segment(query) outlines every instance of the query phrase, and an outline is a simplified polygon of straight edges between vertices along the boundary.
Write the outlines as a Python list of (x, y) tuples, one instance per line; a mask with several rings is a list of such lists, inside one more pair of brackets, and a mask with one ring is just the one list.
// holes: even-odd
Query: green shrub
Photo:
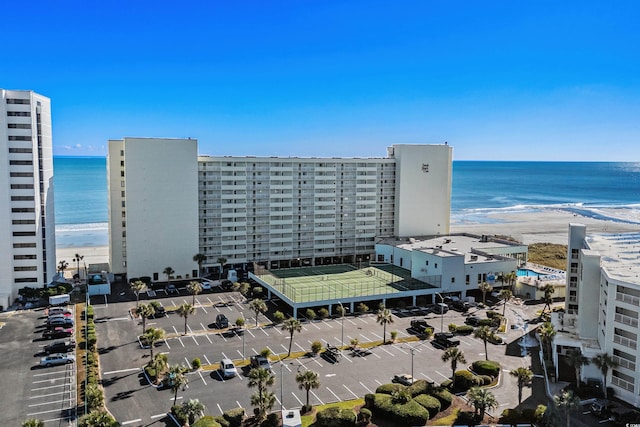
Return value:
[(197, 357), (192, 360), (191, 365), (194, 370), (200, 369), (201, 367), (201, 362), (200, 358)]
[(273, 323), (277, 325), (281, 323), (285, 320), (285, 314), (280, 311), (275, 311), (273, 315)]
[(404, 389), (405, 387), (404, 385), (395, 383), (391, 383), (389, 384), (385, 384), (381, 385), (376, 389), (375, 393), (378, 394), (378, 393), (391, 395), (392, 394), (399, 391)]
[(453, 385), (453, 381), (450, 379), (446, 379), (448, 380), (444, 380), (440, 385), (441, 388), (447, 389), (451, 389), (452, 385)]
[(216, 421), (215, 417), (207, 415), (197, 420), (191, 427), (223, 427)]
[(410, 400), (406, 403), (400, 404), (393, 402), (392, 396), (385, 394), (375, 394), (372, 412), (377, 415), (394, 421), (394, 426), (413, 426), (426, 424), (429, 418), (429, 412), (414, 400)]
[(370, 422), (372, 416), (372, 412), (368, 409), (364, 407), (362, 407), (359, 412), (357, 421), (361, 422), (366, 425)]
[[(440, 402), (441, 406), (441, 410), (446, 410), (451, 404), (453, 400), (453, 395), (447, 389), (443, 387), (439, 387), (432, 392), (431, 395), (436, 398)], [(450, 381), (452, 380), (447, 380)]]
[(489, 342), (493, 344), (501, 344), (503, 341), (501, 337), (495, 334), (493, 334), (486, 340)]
[(230, 425), (229, 421), (226, 420), (223, 415), (216, 415), (218, 416), (213, 416), (213, 419), (222, 427), (230, 427)]
[(374, 404), (375, 395), (371, 393), (367, 393), (364, 397), (365, 403), (365, 407), (371, 409), (373, 408)]
[(171, 412), (178, 421), (179, 421), (180, 425), (185, 425), (188, 421), (186, 414), (184, 414), (182, 407), (182, 405), (173, 405), (171, 408)]
[(426, 380), (423, 379), (419, 380), (415, 380), (413, 384), (407, 387), (407, 389), (413, 398), (414, 397), (423, 394), (428, 394), (433, 390), (433, 385)]
[(355, 426), (356, 416), (352, 409), (341, 409), (337, 407), (329, 407), (317, 413), (316, 418), (316, 427), (350, 427)]
[(491, 311), (491, 310), (486, 312), (487, 318), (491, 319), (496, 318), (500, 318), (502, 317), (501, 313), (495, 311)]
[(547, 406), (542, 404), (539, 404), (536, 408), (535, 410), (534, 417), (535, 422), (539, 422), (544, 419), (545, 414), (547, 411)]
[(536, 421), (536, 409), (532, 408), (523, 408), (521, 412), (521, 420), (525, 422), (529, 422), (532, 423)]
[(460, 370), (455, 372), (454, 379), (454, 386), (455, 390), (460, 391), (466, 391), (477, 384), (476, 376), (471, 372), (467, 370)]
[(315, 320), (317, 317), (317, 316), (314, 310), (310, 308), (306, 310), (305, 315), (306, 318), (311, 321)]
[(395, 341), (397, 339), (398, 333), (397, 331), (391, 331), (390, 334), (391, 341)]
[(94, 309), (92, 305), (88, 305), (86, 308), (85, 313), (85, 319), (93, 319), (94, 317)]
[(311, 352), (315, 354), (318, 354), (322, 349), (322, 343), (319, 341), (313, 341), (311, 345)]
[(516, 409), (504, 409), (499, 419), (499, 422), (503, 424), (517, 424), (520, 419), (521, 415), (519, 411)]
[(441, 409), (441, 405), (440, 401), (436, 398), (430, 395), (422, 394), (414, 398), (415, 401), (427, 410), (429, 414), (429, 418), (435, 417)]
[(245, 414), (244, 408), (237, 408), (230, 410), (223, 413), (223, 417), (229, 422), (230, 427), (240, 427), (244, 418)]
[(452, 323), (448, 325), (448, 328), (449, 332), (454, 333), (455, 333), (458, 327), (455, 323)]
[(460, 411), (455, 421), (455, 425), (477, 425), (478, 423), (477, 417), (475, 413), (470, 411)]
[(499, 375), (501, 367), (499, 363), (500, 362), (492, 361), (479, 360), (472, 363), (472, 369), (476, 374), (481, 375), (487, 375), (491, 376), (495, 378)]
[(487, 326), (492, 326), (493, 324), (493, 320), (491, 319), (480, 319), (478, 323), (478, 327)]
[(320, 318), (321, 319), (326, 319), (329, 315), (329, 313), (327, 309), (326, 308), (322, 308), (318, 310), (318, 315)]
[(455, 333), (459, 335), (467, 335), (472, 334), (475, 328), (469, 325), (461, 325), (456, 328)]
[(480, 383), (482, 384), (479, 385), (485, 386), (490, 385), (493, 381), (493, 377), (492, 377), (488, 375), (480, 375), (477, 377)]
[(278, 427), (281, 425), (280, 422), (280, 417), (278, 413), (274, 412), (267, 414), (266, 419), (261, 423), (261, 427)]

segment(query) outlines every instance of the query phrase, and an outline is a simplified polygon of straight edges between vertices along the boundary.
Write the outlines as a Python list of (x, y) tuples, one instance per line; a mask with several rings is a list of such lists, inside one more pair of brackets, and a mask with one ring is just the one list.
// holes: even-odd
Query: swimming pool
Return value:
[(518, 277), (526, 277), (524, 276), (533, 277), (539, 277), (543, 275), (532, 270), (526, 269), (518, 269), (517, 274)]

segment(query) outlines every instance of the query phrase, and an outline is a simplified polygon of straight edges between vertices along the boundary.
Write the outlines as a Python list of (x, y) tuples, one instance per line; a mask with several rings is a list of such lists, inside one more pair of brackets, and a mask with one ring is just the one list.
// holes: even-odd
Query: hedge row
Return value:
[(393, 420), (395, 425), (400, 426), (406, 426), (425, 425), (429, 418), (429, 412), (413, 398), (405, 403), (394, 403), (392, 397), (387, 394), (378, 394), (373, 395), (369, 394), (365, 396), (365, 402), (367, 402), (367, 407), (376, 415), (385, 418)]
[(479, 360), (472, 363), (472, 369), (476, 374), (481, 375), (488, 375), (494, 378), (498, 377), (501, 367), (500, 363), (496, 361)]
[(422, 394), (415, 397), (414, 400), (428, 411), (429, 415), (429, 419), (435, 417), (441, 409), (441, 405), (440, 401), (436, 398), (432, 396), (426, 394)]
[(192, 426), (193, 427), (222, 427), (215, 419), (213, 416), (204, 416), (195, 422)]
[(356, 421), (356, 415), (352, 409), (343, 409), (336, 407), (329, 407), (317, 413), (315, 426), (320, 427), (351, 427), (355, 425)]

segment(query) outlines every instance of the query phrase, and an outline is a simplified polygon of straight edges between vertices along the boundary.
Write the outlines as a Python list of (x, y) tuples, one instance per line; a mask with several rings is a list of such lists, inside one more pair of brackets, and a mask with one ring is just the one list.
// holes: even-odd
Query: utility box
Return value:
[(282, 410), (281, 412), (283, 427), (302, 427), (301, 415), (299, 410)]
[(50, 296), (49, 299), (49, 305), (54, 306), (61, 305), (65, 305), (69, 303), (70, 301), (70, 295), (68, 294), (63, 294), (61, 295)]

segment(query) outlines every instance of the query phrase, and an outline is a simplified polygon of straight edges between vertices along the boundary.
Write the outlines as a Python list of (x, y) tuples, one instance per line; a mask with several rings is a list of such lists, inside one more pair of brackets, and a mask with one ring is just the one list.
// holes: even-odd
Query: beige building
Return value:
[(7, 308), (18, 296), (18, 289), (25, 287), (41, 287), (51, 281), (56, 271), (53, 181), (52, 138), (50, 99), (30, 91), (0, 89), (0, 278), (0, 306)]

